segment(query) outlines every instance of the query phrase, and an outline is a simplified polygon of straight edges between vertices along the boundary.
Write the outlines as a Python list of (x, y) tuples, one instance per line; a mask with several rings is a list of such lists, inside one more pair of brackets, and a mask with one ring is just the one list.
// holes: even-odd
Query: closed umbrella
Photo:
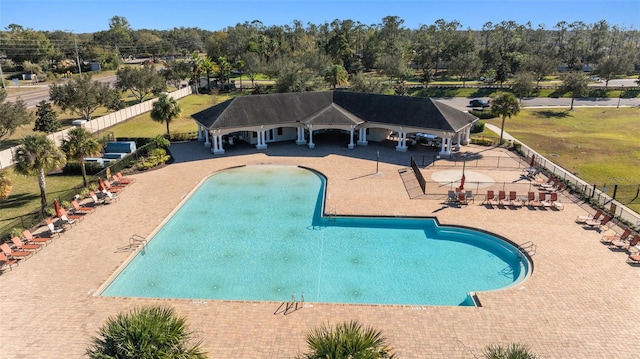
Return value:
[(54, 200), (54, 205), (56, 216), (59, 218), (61, 218), (61, 208), (57, 199)]
[(464, 190), (465, 177), (464, 173), (461, 178), (460, 185), (458, 189), (459, 193), (460, 192), (463, 190)]
[(530, 163), (530, 167), (533, 168), (535, 165), (535, 155), (532, 155)]
[(99, 176), (98, 181), (99, 191), (104, 191), (105, 189), (105, 187), (102, 179)]

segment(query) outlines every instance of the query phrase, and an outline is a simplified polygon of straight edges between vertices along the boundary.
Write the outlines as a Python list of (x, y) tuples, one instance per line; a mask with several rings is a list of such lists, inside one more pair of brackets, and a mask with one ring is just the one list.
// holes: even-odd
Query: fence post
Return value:
[(612, 194), (612, 199), (616, 200), (614, 199), (616, 199), (616, 195), (618, 186), (616, 183), (614, 186), (613, 196)]

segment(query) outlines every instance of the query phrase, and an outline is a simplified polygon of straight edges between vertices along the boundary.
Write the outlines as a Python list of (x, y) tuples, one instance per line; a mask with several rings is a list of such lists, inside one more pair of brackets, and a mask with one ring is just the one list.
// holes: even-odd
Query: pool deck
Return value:
[[(337, 146), (319, 144), (315, 149), (292, 145), (271, 145), (264, 151), (248, 150), (228, 150), (226, 155), (213, 157), (199, 142), (172, 145), (177, 162), (160, 169), (135, 175), (137, 181), (120, 194), (120, 202), (101, 207), (29, 259), (0, 275), (2, 317), (0, 321), (0, 358), (83, 358), (91, 338), (108, 317), (141, 305), (168, 304), (187, 319), (187, 323), (212, 358), (291, 358), (306, 350), (305, 336), (312, 327), (356, 319), (383, 332), (399, 358), (481, 358), (483, 348), (490, 344), (524, 343), (544, 358), (638, 358), (634, 338), (640, 327), (636, 312), (640, 306), (639, 268), (627, 265), (625, 252), (613, 252), (600, 243), (601, 231), (585, 229), (574, 221), (577, 215), (584, 215), (590, 209), (563, 194), (564, 210), (485, 208), (481, 198), (463, 208), (445, 205), (446, 191), (440, 196), (421, 196), (406, 186), (403, 176), (413, 152), (397, 152), (393, 148), (372, 145), (351, 150)], [(93, 295), (133, 253), (116, 251), (127, 244), (132, 235), (148, 236), (203, 179), (214, 172), (233, 166), (253, 164), (303, 165), (320, 171), (328, 177), (327, 210), (340, 214), (438, 217), (440, 223), (477, 227), (505, 237), (519, 244), (531, 241), (537, 246), (533, 274), (524, 282), (508, 289), (478, 294), (482, 307), (339, 305), (307, 303), (304, 308), (286, 315), (274, 313), (280, 303), (97, 297)], [(476, 167), (472, 170), (501, 182), (518, 180), (520, 172)], [(511, 157), (509, 151), (469, 146), (463, 150), (481, 152), (485, 155)], [(441, 168), (429, 167), (422, 171), (426, 177)], [(376, 150), (381, 156), (376, 174)]]

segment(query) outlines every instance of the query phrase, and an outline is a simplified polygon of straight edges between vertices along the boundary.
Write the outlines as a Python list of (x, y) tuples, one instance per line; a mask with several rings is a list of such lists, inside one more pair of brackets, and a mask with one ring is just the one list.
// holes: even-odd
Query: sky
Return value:
[(47, 31), (61, 30), (76, 33), (90, 33), (109, 29), (109, 19), (115, 16), (125, 17), (134, 30), (143, 29), (167, 30), (176, 27), (194, 27), (214, 31), (241, 23), (259, 20), (266, 26), (292, 24), (294, 20), (318, 25), (336, 19), (343, 20), (350, 19), (367, 25), (380, 24), (385, 16), (397, 16), (404, 21), (404, 28), (416, 29), (423, 25), (430, 25), (439, 19), (461, 22), (463, 28), (480, 29), (487, 22), (497, 23), (512, 20), (519, 24), (530, 22), (535, 27), (541, 25), (550, 30), (560, 21), (572, 22), (579, 21), (590, 24), (603, 20), (627, 29), (640, 29), (640, 0), (408, 0), (330, 0), (133, 0), (0, 0), (0, 29), (4, 29), (10, 24), (18, 24), (25, 28)]

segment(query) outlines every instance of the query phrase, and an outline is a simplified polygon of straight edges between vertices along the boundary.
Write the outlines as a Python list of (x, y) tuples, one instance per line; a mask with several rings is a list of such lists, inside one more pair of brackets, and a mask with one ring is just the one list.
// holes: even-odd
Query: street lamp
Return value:
[(617, 106), (617, 108), (619, 108), (622, 95), (623, 95), (624, 89), (624, 85), (621, 85), (622, 88), (620, 92), (618, 101)]

